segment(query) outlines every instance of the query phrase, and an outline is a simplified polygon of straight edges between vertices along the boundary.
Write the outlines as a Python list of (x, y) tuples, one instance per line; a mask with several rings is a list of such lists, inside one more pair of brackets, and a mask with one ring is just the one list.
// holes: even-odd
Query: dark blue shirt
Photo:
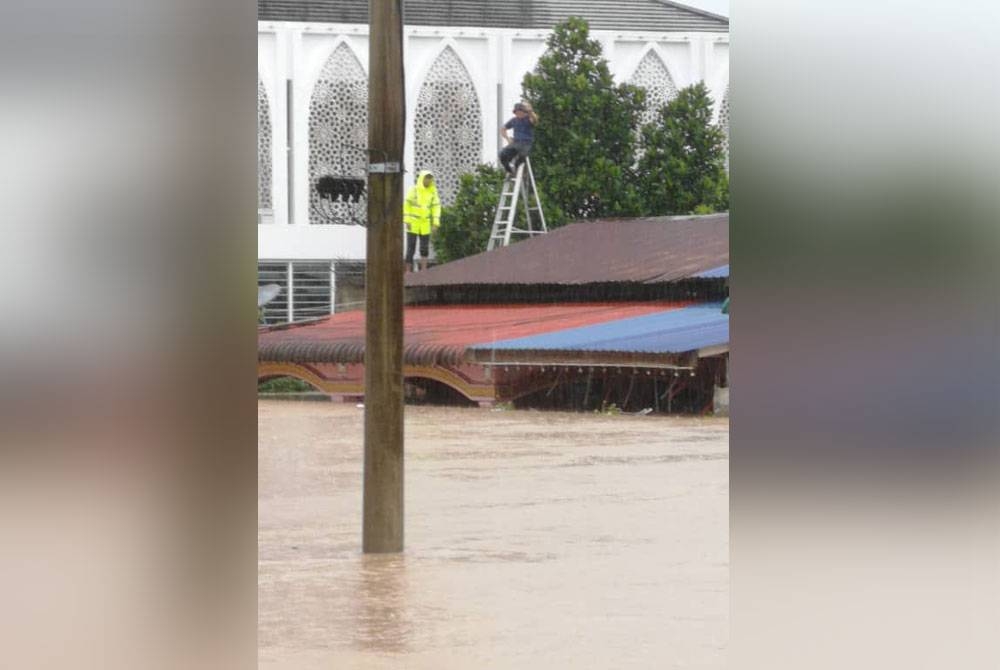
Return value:
[(533, 142), (534, 136), (534, 126), (526, 115), (522, 118), (513, 117), (504, 124), (505, 129), (513, 129), (513, 140), (516, 142), (529, 144)]

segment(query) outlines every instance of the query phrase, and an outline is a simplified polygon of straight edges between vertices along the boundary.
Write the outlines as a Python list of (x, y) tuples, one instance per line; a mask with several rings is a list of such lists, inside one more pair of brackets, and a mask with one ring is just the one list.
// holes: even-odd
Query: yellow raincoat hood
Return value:
[(440, 223), (440, 211), (441, 205), (436, 186), (436, 181), (429, 187), (422, 186), (425, 175), (434, 175), (429, 171), (423, 170), (418, 173), (414, 184), (407, 193), (403, 205), (403, 218), (408, 232), (424, 235), (429, 235), (432, 228), (437, 228)]

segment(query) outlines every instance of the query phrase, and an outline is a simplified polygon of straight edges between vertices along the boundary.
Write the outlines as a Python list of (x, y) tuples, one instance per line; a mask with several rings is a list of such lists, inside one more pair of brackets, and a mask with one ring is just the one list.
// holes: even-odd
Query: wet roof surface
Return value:
[(664, 283), (698, 276), (702, 273), (718, 271), (729, 263), (729, 217), (728, 213), (694, 217), (663, 217), (621, 220), (602, 220), (568, 225), (541, 236), (438, 266), (423, 272), (406, 275), (406, 287), (429, 287), (433, 286), (547, 284), (577, 285), (615, 282)]
[(729, 317), (721, 312), (722, 303), (708, 303), (580, 327), (563, 329), (555, 332), (473, 345), (470, 349), (480, 351), (511, 350), (646, 353), (680, 353), (727, 344), (729, 339)]
[[(532, 305), (479, 305), (407, 307), (404, 312), (404, 363), (418, 365), (455, 364), (466, 360), (466, 350), (472, 345), (534, 336), (586, 326), (681, 309), (690, 304), (681, 302), (645, 302), (641, 303), (587, 303)], [(314, 323), (261, 330), (258, 335), (258, 359), (264, 361), (325, 362), (348, 363), (364, 362), (365, 316), (363, 311), (352, 311), (333, 315)]]

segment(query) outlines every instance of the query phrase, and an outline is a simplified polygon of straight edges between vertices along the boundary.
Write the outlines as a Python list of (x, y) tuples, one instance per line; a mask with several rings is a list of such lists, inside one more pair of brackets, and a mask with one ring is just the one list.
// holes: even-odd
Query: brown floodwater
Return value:
[(405, 551), (397, 556), (361, 554), (363, 410), (347, 403), (259, 401), (259, 659), (261, 668), (349, 669), (724, 668), (729, 613), (728, 480), (728, 420), (417, 407), (406, 410)]

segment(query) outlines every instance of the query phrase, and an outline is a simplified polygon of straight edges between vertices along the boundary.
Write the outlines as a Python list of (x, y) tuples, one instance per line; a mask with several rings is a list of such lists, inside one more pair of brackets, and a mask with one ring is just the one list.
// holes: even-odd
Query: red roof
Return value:
[[(502, 340), (523, 337), (654, 313), (686, 306), (688, 302), (646, 302), (642, 303), (596, 303), (497, 305), (425, 306), (406, 307), (404, 311), (404, 362), (415, 365), (456, 364), (464, 360), (466, 347)], [(262, 330), (258, 336), (258, 360), (275, 361), (356, 363), (364, 361), (365, 316), (363, 311), (352, 311), (333, 315), (318, 322)]]

